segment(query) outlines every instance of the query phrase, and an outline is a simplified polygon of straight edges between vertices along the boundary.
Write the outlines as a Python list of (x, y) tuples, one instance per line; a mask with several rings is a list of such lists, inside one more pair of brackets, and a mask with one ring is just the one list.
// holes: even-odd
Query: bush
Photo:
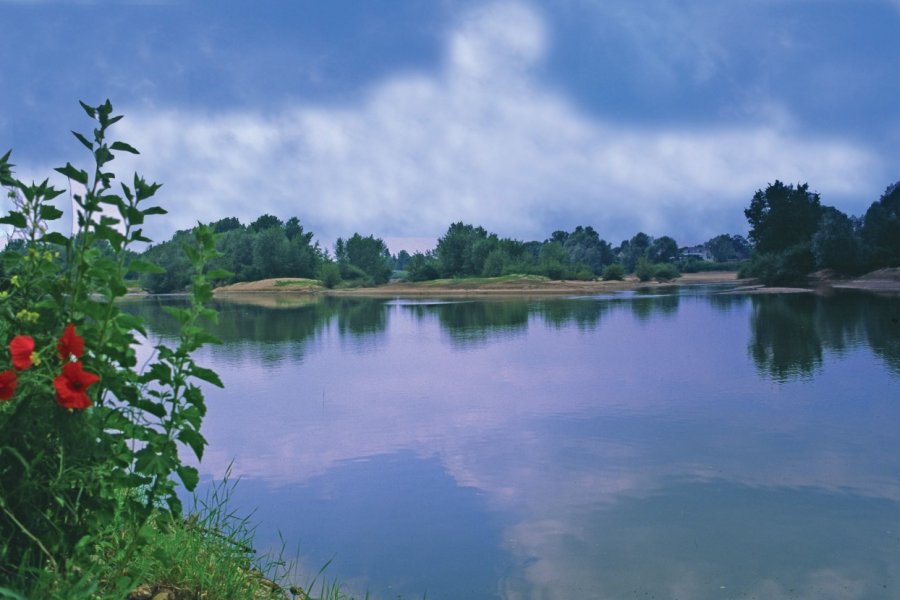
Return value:
[(657, 281), (663, 282), (670, 281), (677, 278), (681, 275), (678, 269), (675, 265), (668, 263), (661, 264), (654, 265), (654, 276)]
[(813, 271), (815, 266), (815, 262), (809, 243), (795, 245), (780, 253), (762, 253), (755, 255), (747, 265), (739, 271), (739, 277), (752, 277), (760, 280), (767, 285), (778, 285), (801, 284), (805, 283), (807, 275)]
[(624, 280), (625, 272), (623, 265), (616, 263), (604, 266), (602, 273), (602, 278), (607, 281), (612, 280)]
[(341, 283), (342, 279), (339, 265), (334, 262), (326, 262), (322, 264), (320, 271), (320, 279), (322, 283), (326, 288), (331, 289)]
[(56, 170), (86, 191), (72, 196), (78, 207), (77, 232), (70, 237), (49, 229), (63, 214), (52, 202), (64, 192), (44, 183), (27, 185), (13, 176), (8, 156), (0, 157), (0, 185), (8, 188), (13, 207), (0, 223), (13, 226), (24, 252), (6, 254), (0, 296), (0, 338), (9, 349), (11, 361), (0, 360), (0, 407), (0, 581), (15, 581), (25, 589), (37, 578), (81, 582), (89, 590), (96, 561), (96, 543), (106, 533), (126, 522), (132, 534), (123, 555), (133, 555), (145, 537), (141, 534), (151, 515), (162, 510), (179, 519), (183, 508), (176, 492), (175, 475), (189, 492), (198, 484), (198, 471), (180, 461), (179, 446), (185, 446), (201, 459), (206, 442), (199, 432), (205, 406), (199, 379), (220, 386), (217, 374), (196, 364), (191, 353), (212, 339), (200, 329), (201, 319), (216, 317), (204, 304), (213, 297), (209, 278), (223, 277), (222, 271), (203, 273), (205, 264), (217, 256), (212, 229), (199, 225), (184, 250), (194, 271), (189, 307), (169, 309), (181, 326), (177, 347), (156, 345), (155, 361), (138, 371), (135, 348), (145, 328), (138, 317), (119, 311), (117, 300), (126, 294), (125, 274), (159, 272), (158, 266), (135, 259), (125, 266), (129, 245), (150, 241), (140, 234), (144, 218), (166, 212), (146, 203), (160, 187), (137, 176), (116, 195), (107, 165), (117, 152), (138, 153), (128, 143), (107, 140), (108, 128), (119, 120), (108, 101), (96, 107), (81, 105), (94, 122), (93, 141), (75, 132), (77, 139), (93, 153), (90, 173), (68, 163)]
[(655, 269), (653, 264), (649, 260), (642, 256), (637, 262), (635, 270), (635, 274), (642, 283), (650, 280), (655, 276)]
[(591, 281), (595, 279), (595, 276), (592, 270), (586, 265), (582, 263), (577, 266), (572, 276), (574, 280), (585, 281)]

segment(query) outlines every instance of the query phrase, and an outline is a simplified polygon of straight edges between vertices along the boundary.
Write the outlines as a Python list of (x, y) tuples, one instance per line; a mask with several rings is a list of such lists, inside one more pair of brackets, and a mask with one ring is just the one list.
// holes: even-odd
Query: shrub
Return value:
[(654, 278), (658, 281), (663, 282), (670, 281), (677, 278), (681, 275), (677, 267), (673, 264), (667, 263), (659, 264), (654, 266)]
[(655, 273), (654, 265), (647, 259), (645, 257), (641, 257), (637, 262), (635, 270), (635, 274), (641, 282), (645, 282), (650, 280), (654, 277)]
[(616, 263), (610, 264), (604, 267), (602, 273), (602, 278), (605, 280), (624, 280), (625, 274), (624, 268), (621, 264)]
[(339, 264), (332, 262), (326, 262), (322, 264), (320, 271), (320, 278), (323, 285), (328, 289), (332, 289), (342, 281)]
[(739, 277), (751, 277), (759, 279), (767, 285), (803, 284), (807, 275), (814, 270), (815, 261), (809, 244), (803, 243), (791, 247), (782, 252), (774, 253), (762, 253), (755, 255), (747, 266), (739, 271)]
[(120, 311), (116, 301), (126, 293), (125, 274), (159, 272), (156, 266), (136, 259), (125, 265), (130, 245), (150, 241), (141, 234), (144, 218), (165, 213), (162, 208), (147, 205), (160, 186), (134, 175), (131, 185), (121, 184), (121, 194), (114, 193), (108, 164), (118, 152), (138, 154), (128, 143), (107, 140), (108, 129), (119, 120), (109, 101), (96, 107), (81, 105), (94, 122), (93, 139), (74, 133), (94, 158), (89, 172), (68, 164), (56, 170), (74, 183), (77, 232), (70, 237), (51, 230), (50, 225), (64, 215), (52, 202), (64, 192), (44, 183), (27, 185), (13, 176), (9, 152), (0, 159), (0, 185), (8, 188), (13, 207), (0, 223), (13, 226), (23, 252), (5, 252), (0, 295), (0, 339), (11, 353), (0, 361), (0, 581), (16, 580), (24, 586), (39, 576), (65, 581), (73, 577), (90, 582), (94, 542), (115, 523), (128, 522), (133, 534), (124, 555), (133, 555), (143, 538), (141, 533), (151, 514), (162, 510), (180, 518), (182, 509), (173, 479), (176, 475), (189, 492), (199, 483), (197, 470), (181, 463), (178, 446), (187, 446), (201, 459), (206, 442), (199, 432), (206, 405), (197, 380), (222, 385), (215, 373), (196, 364), (191, 354), (211, 338), (200, 327), (202, 319), (216, 317), (204, 304), (213, 294), (208, 278), (223, 277), (222, 271), (203, 274), (205, 263), (216, 256), (214, 235), (208, 227), (198, 226), (184, 250), (194, 270), (189, 306), (168, 309), (181, 325), (177, 346), (156, 345), (155, 361), (139, 371), (135, 351), (139, 335), (146, 335), (141, 319)]

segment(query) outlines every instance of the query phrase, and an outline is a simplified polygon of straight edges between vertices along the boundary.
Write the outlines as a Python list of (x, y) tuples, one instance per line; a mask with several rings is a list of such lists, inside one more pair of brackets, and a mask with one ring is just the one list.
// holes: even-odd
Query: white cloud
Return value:
[(323, 240), (358, 232), (394, 238), (438, 237), (457, 219), (482, 225), (502, 235), (540, 240), (556, 228), (590, 224), (614, 243), (642, 229), (653, 235), (671, 234), (681, 241), (694, 243), (714, 234), (744, 228), (742, 211), (753, 191), (776, 179), (811, 182), (826, 198), (869, 188), (879, 161), (865, 149), (845, 141), (797, 135), (785, 117), (750, 125), (688, 129), (649, 130), (598, 119), (579, 111), (563, 95), (542, 85), (534, 69), (550, 44), (538, 14), (523, 5), (499, 4), (470, 13), (448, 36), (446, 59), (441, 72), (404, 74), (379, 83), (360, 104), (341, 107), (301, 105), (275, 113), (238, 113), (201, 114), (179, 109), (164, 111), (126, 110), (121, 135), (144, 151), (137, 168), (165, 185), (161, 196), (170, 212), (170, 221), (155, 230), (159, 238), (199, 221), (236, 215), (246, 222), (266, 211), (284, 217), (296, 215)]

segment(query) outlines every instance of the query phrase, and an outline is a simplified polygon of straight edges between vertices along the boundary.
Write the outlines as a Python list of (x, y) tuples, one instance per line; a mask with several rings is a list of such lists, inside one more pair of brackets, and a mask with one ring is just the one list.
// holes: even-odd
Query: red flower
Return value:
[(81, 362), (69, 362), (63, 365), (62, 373), (54, 379), (54, 386), (57, 393), (56, 400), (63, 408), (82, 409), (89, 407), (92, 403), (86, 392), (87, 388), (100, 380), (99, 376), (84, 371)]
[(11, 369), (1, 372), (0, 375), (0, 401), (6, 401), (10, 400), (14, 393), (17, 386), (17, 376), (15, 371)]
[(10, 350), (13, 366), (18, 370), (24, 370), (30, 368), (33, 363), (33, 355), (35, 344), (33, 338), (29, 336), (15, 336), (10, 343)]
[(75, 329), (73, 324), (68, 324), (65, 329), (63, 336), (58, 340), (57, 347), (61, 359), (65, 362), (69, 361), (71, 355), (79, 359), (84, 351), (84, 341), (82, 337), (76, 334)]

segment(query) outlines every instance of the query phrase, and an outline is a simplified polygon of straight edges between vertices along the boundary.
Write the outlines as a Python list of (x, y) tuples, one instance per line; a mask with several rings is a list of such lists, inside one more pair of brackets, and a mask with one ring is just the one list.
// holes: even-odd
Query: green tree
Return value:
[(628, 272), (634, 271), (640, 258), (646, 257), (652, 241), (651, 237), (643, 232), (639, 232), (629, 240), (623, 242), (620, 246), (619, 252), (623, 265)]
[(720, 234), (707, 241), (704, 246), (710, 254), (715, 262), (726, 262), (734, 260), (743, 260), (750, 257), (750, 246), (746, 239), (742, 236), (738, 235)]
[(655, 274), (655, 269), (653, 264), (644, 256), (642, 256), (636, 261), (635, 274), (641, 282), (646, 282), (653, 278)]
[(750, 225), (750, 239), (759, 253), (782, 252), (799, 244), (808, 244), (818, 228), (821, 212), (820, 196), (808, 191), (808, 184), (786, 185), (777, 180), (764, 190), (758, 190), (754, 195), (748, 208), (744, 211)]
[(491, 251), (496, 248), (499, 242), (496, 234), (490, 234), (483, 228), (458, 222), (452, 224), (445, 235), (438, 240), (435, 253), (441, 265), (441, 274), (446, 277), (473, 276), (481, 275), (484, 269), (484, 263)]
[(216, 222), (211, 225), (215, 234), (219, 234), (234, 230), (241, 229), (243, 226), (237, 217), (227, 217)]
[(405, 270), (409, 262), (411, 255), (405, 250), (400, 250), (397, 255), (393, 259), (393, 268), (401, 271)]
[(290, 250), (289, 243), (281, 227), (272, 227), (261, 230), (257, 235), (253, 249), (253, 266), (260, 279), (264, 279), (289, 276), (287, 269)]
[(900, 266), (900, 180), (887, 188), (881, 198), (870, 206), (865, 215), (863, 221), (861, 234), (865, 252), (869, 266), (874, 268), (886, 266)]
[(601, 274), (604, 267), (614, 262), (615, 258), (610, 244), (600, 238), (597, 232), (590, 226), (577, 226), (575, 230), (566, 236), (562, 244), (567, 253), (571, 265), (585, 264), (595, 275)]
[(358, 233), (356, 233), (346, 241), (346, 256), (348, 264), (360, 270), (373, 281), (376, 285), (385, 283), (390, 279), (391, 271), (391, 257), (386, 245), (380, 238), (376, 238), (372, 235), (363, 237)]
[(562, 280), (566, 278), (569, 272), (568, 255), (560, 242), (556, 241), (548, 241), (542, 247), (539, 262), (539, 269), (542, 274), (552, 279)]
[(412, 255), (407, 266), (408, 280), (414, 282), (432, 280), (437, 279), (440, 275), (440, 263), (431, 251), (425, 253), (417, 252)]
[(673, 263), (678, 257), (678, 246), (676, 241), (669, 236), (663, 236), (653, 240), (650, 245), (647, 252), (647, 256), (652, 263)]
[(829, 268), (841, 272), (853, 272), (859, 269), (860, 261), (860, 241), (851, 219), (841, 211), (829, 206), (822, 208), (822, 215), (818, 229), (812, 238), (811, 244), (816, 268)]
[(252, 231), (259, 232), (273, 228), (282, 228), (283, 224), (279, 218), (269, 214), (264, 214), (259, 217), (249, 226)]

